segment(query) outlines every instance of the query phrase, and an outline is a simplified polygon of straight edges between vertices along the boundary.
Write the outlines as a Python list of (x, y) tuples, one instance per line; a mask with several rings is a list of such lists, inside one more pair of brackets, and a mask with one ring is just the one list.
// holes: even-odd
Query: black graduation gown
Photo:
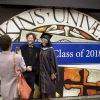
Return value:
[(56, 57), (53, 47), (50, 47), (46, 48), (41, 48), (40, 53), (40, 87), (41, 93), (45, 93), (53, 95), (51, 94), (55, 93), (55, 83), (56, 79), (55, 81), (51, 80), (51, 74), (53, 73), (57, 73), (57, 66)]

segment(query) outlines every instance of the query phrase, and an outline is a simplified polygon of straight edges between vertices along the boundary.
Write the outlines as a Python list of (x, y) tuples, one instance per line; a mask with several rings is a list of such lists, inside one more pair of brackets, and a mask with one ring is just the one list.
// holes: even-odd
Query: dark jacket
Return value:
[(35, 74), (39, 72), (39, 55), (40, 49), (34, 46), (33, 45), (32, 52), (32, 53), (30, 57), (29, 56), (29, 47), (26, 43), (26, 45), (24, 45), (20, 47), (21, 51), (21, 53), (25, 61), (26, 66), (32, 66), (32, 72), (28, 72), (27, 70), (24, 74), (30, 74), (28, 73), (32, 74)]

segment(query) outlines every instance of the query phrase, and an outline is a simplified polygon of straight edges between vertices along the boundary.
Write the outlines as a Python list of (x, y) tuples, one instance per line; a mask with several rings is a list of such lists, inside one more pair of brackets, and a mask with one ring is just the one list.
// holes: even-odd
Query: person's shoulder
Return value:
[(15, 54), (15, 56), (18, 60), (19, 59), (23, 57), (19, 54)]
[(49, 47), (50, 50), (54, 50), (54, 48), (53, 47)]
[(54, 49), (55, 48), (51, 47), (49, 48), (50, 52), (53, 52), (54, 54)]

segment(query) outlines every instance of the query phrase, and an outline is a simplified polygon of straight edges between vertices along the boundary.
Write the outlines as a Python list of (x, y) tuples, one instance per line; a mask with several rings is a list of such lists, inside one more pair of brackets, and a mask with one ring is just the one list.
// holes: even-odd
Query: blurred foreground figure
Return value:
[[(19, 99), (17, 85), (18, 81), (16, 75), (17, 72), (17, 75), (21, 70), (21, 72), (26, 71), (26, 67), (23, 59), (22, 56), (21, 56), (17, 54), (12, 53), (11, 50), (12, 46), (12, 42), (11, 38), (7, 35), (1, 35), (0, 38), (0, 47), (2, 50), (2, 52), (0, 54), (0, 70), (1, 86), (1, 95), (3, 98), (3, 100), (16, 100), (18, 97)], [(16, 64), (16, 68), (14, 71), (14, 56), (15, 58)], [(16, 71), (16, 73), (14, 72)]]

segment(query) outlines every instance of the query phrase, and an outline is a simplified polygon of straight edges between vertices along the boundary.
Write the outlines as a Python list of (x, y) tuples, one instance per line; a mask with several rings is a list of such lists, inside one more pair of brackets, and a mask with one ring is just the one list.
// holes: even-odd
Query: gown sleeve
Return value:
[(51, 48), (50, 57), (51, 70), (51, 74), (54, 73), (58, 74), (57, 73), (57, 68), (58, 70), (57, 63), (56, 55), (53, 48)]

